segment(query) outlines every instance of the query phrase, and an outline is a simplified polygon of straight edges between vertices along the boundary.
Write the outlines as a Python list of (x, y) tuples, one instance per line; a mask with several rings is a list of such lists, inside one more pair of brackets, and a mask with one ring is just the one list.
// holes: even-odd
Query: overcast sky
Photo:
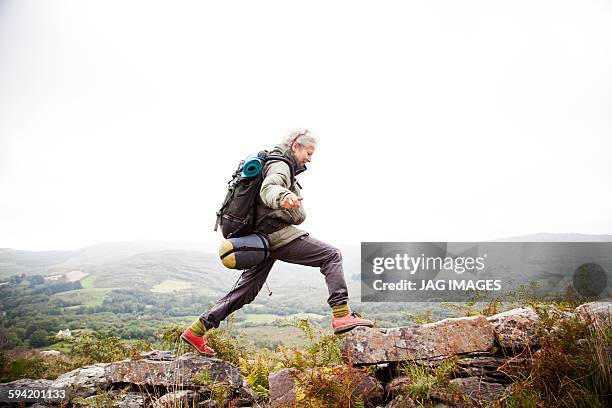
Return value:
[(226, 183), (238, 161), (253, 151), (271, 147), (291, 129), (307, 127), (321, 138), (309, 171), (300, 176), (308, 219), (303, 227), (313, 235), (336, 244), (356, 244), (362, 241), (446, 241), (481, 240), (541, 232), (612, 233), (612, 23), (612, 2), (606, 1), (307, 1), (158, 2), (148, 1), (4, 1), (0, 1), (0, 246), (21, 249), (73, 249), (105, 241), (147, 239), (202, 243), (204, 249), (214, 250), (221, 236), (213, 233), (214, 215), (224, 195)]

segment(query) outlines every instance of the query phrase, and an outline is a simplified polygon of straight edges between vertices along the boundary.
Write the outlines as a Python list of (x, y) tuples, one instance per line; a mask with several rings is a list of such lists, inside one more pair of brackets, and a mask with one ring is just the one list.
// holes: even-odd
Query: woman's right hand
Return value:
[(281, 202), (281, 207), (288, 209), (295, 208), (300, 206), (300, 201), (302, 201), (304, 197), (300, 197), (294, 194), (295, 193), (291, 193), (289, 194), (288, 194), (284, 197), (283, 198)]

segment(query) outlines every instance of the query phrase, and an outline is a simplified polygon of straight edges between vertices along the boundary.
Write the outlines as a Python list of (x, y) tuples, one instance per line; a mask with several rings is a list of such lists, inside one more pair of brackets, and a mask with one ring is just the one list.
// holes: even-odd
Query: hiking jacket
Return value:
[[(263, 223), (277, 231), (266, 233), (264, 228), (259, 230), (267, 236), (270, 246), (270, 250), (275, 250), (308, 233), (294, 226), (302, 223), (307, 218), (302, 201), (298, 208), (286, 209), (281, 206), (281, 202), (286, 195), (293, 193), (297, 196), (301, 196), (301, 190), (296, 181), (292, 184), (290, 168), (287, 163), (280, 161), (272, 161), (265, 164), (263, 171), (263, 181), (261, 186), (257, 208), (257, 223), (259, 227)], [(271, 153), (282, 155), (290, 160), (293, 166), (295, 176), (307, 168), (298, 166), (290, 149), (282, 145), (277, 145)]]

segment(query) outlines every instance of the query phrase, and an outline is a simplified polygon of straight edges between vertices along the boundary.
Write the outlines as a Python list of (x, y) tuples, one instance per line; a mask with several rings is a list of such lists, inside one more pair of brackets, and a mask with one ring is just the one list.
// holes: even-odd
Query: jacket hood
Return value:
[(282, 144), (280, 144), (275, 146), (271, 153), (278, 154), (288, 158), (291, 162), (293, 164), (294, 172), (296, 176), (301, 173), (307, 170), (307, 166), (301, 166), (296, 162), (292, 152), (290, 148)]

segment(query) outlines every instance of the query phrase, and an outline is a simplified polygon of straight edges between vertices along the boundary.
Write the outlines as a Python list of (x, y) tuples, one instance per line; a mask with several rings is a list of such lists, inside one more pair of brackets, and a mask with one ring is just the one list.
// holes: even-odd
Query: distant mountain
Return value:
[[(212, 252), (210, 246), (201, 249), (199, 245), (170, 243), (162, 241), (132, 241), (128, 242), (108, 242), (85, 247), (77, 251), (49, 251), (41, 252), (0, 249), (0, 278), (22, 273), (47, 275), (58, 275), (77, 270), (87, 275), (82, 281), (85, 288), (134, 288), (148, 290), (167, 281), (189, 284), (190, 290), (216, 295), (225, 293), (238, 279), (240, 271), (228, 270), (221, 264), (216, 253)], [(270, 273), (268, 282), (272, 290), (306, 296), (315, 292), (325, 293), (326, 289), (324, 280), (318, 270), (297, 265), (278, 262)], [(540, 233), (494, 240), (492, 242), (612, 242), (612, 235), (562, 234)], [(360, 247), (356, 245), (340, 246), (342, 252), (346, 278), (353, 295), (357, 295), (360, 279)]]
[(84, 247), (78, 250), (71, 259), (67, 263), (83, 264), (84, 263), (97, 263), (115, 261), (142, 253), (153, 252), (168, 250), (198, 250), (196, 244), (190, 244), (172, 243), (164, 241), (146, 240), (141, 241), (129, 241), (107, 242)]
[(6, 248), (0, 248), (0, 278), (23, 273), (30, 275), (35, 274), (46, 274), (49, 265), (60, 264), (75, 256), (78, 253), (74, 251), (33, 251), (17, 250)]

